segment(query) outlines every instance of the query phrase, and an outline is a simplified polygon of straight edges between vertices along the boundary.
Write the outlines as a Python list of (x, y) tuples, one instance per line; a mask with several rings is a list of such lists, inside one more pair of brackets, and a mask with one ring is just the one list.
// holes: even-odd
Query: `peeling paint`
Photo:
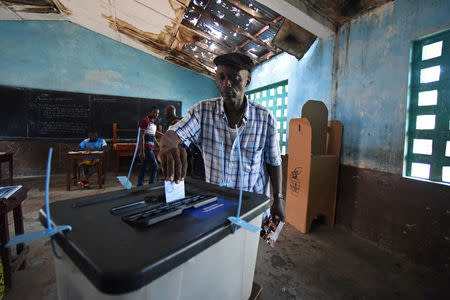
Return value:
[(173, 45), (176, 50), (182, 51), (184, 44), (193, 44), (197, 42), (200, 42), (205, 39), (194, 31), (187, 28), (183, 26), (180, 26), (177, 33), (176, 38), (176, 44)]
[(45, 14), (58, 14), (61, 12), (57, 9), (56, 5), (55, 7), (49, 6), (11, 6), (13, 7), (9, 7), (16, 12), (30, 13)]
[(15, 12), (31, 13), (42, 14), (59, 14), (60, 12), (56, 5), (50, 0), (38, 0), (34, 1), (32, 0), (9, 0), (7, 1), (0, 1), (0, 2), (4, 3), (7, 7)]
[(115, 30), (125, 35), (131, 39), (145, 46), (150, 50), (163, 55), (168, 53), (171, 42), (172, 37), (171, 33), (175, 30), (178, 25), (172, 22), (172, 26), (165, 25), (166, 30), (159, 33), (159, 34), (148, 32), (143, 31), (120, 19), (109, 16), (102, 14), (102, 17), (109, 21), (110, 27)]
[(60, 0), (52, 0), (54, 3), (58, 8), (58, 9), (66, 15), (69, 16), (72, 14), (72, 11), (64, 5), (62, 4)]
[(199, 64), (197, 64), (194, 60), (184, 53), (173, 50), (172, 50), (170, 55), (166, 56), (165, 59), (166, 60), (186, 68), (194, 71), (211, 78), (215, 80), (215, 74), (209, 71), (203, 66)]
[(183, 19), (186, 7), (179, 4), (179, 2), (174, 0), (168, 0), (169, 4), (173, 10), (175, 14), (177, 23), (181, 23), (182, 19)]
[(51, 6), (53, 5), (53, 1), (51, 0), (3, 0), (2, 2), (8, 5), (9, 4), (32, 5), (35, 6)]

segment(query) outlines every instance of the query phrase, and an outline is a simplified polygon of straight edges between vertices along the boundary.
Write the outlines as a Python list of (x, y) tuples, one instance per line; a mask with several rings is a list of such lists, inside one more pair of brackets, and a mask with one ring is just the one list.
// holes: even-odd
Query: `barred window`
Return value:
[(286, 154), (287, 113), (288, 93), (288, 80), (279, 82), (246, 92), (247, 97), (251, 100), (258, 103), (271, 110), (276, 120), (277, 128), (279, 134), (280, 148), (282, 155)]
[(410, 91), (407, 112), (406, 147), (405, 155), (404, 174), (409, 177), (418, 178), (446, 184), (450, 183), (450, 99), (450, 30), (428, 37), (413, 41), (410, 74)]

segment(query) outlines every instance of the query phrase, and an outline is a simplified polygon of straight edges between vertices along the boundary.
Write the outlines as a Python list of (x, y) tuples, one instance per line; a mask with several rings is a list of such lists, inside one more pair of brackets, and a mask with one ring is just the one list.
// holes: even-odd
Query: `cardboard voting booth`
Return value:
[(323, 216), (326, 222), (330, 227), (334, 227), (338, 173), (342, 132), (343, 127), (340, 121), (328, 121), (328, 111), (323, 102), (310, 100), (302, 108), (302, 118), (291, 119), (289, 125), (289, 148), (286, 193), (286, 221), (303, 233), (309, 232), (312, 221), (318, 217)]

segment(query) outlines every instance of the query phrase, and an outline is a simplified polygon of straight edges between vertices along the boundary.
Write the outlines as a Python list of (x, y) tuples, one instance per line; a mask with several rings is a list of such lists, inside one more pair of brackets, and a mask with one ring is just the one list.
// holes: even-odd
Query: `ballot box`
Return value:
[[(55, 258), (56, 280), (59, 299), (248, 299), (251, 292), (259, 239), (259, 233), (254, 233), (238, 227), (233, 234), (233, 225), (226, 218), (237, 213), (239, 191), (221, 187), (187, 178), (185, 182), (187, 195), (207, 195), (217, 197), (214, 201), (200, 207), (186, 209), (178, 216), (146, 226), (138, 226), (129, 222), (130, 214), (141, 211), (159, 202), (164, 195), (163, 185), (158, 184), (51, 203), (50, 208), (52, 221), (57, 225), (72, 225), (72, 231), (55, 235), (56, 250), (62, 259)], [(263, 214), (269, 203), (269, 199), (264, 195), (244, 192), (241, 211), (241, 219), (260, 227)], [(40, 210), (41, 223), (46, 224), (45, 210)]]

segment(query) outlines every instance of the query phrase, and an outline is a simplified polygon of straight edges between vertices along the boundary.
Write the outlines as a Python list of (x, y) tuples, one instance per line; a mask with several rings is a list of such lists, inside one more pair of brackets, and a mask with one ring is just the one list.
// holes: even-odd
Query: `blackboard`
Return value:
[[(0, 86), (0, 101), (2, 108), (0, 112), (0, 139), (17, 138), (60, 139), (80, 140), (87, 137), (90, 132), (97, 132), (99, 136), (108, 139), (112, 139), (112, 124), (117, 123), (119, 127), (128, 129), (137, 128), (140, 119), (147, 115), (154, 106), (159, 108), (161, 115), (167, 105), (174, 105), (179, 116), (181, 112), (181, 101), (126, 97), (55, 91)], [(134, 133), (123, 133), (118, 137), (122, 139), (136, 138)], [(164, 121), (160, 114), (158, 122), (161, 125)]]

